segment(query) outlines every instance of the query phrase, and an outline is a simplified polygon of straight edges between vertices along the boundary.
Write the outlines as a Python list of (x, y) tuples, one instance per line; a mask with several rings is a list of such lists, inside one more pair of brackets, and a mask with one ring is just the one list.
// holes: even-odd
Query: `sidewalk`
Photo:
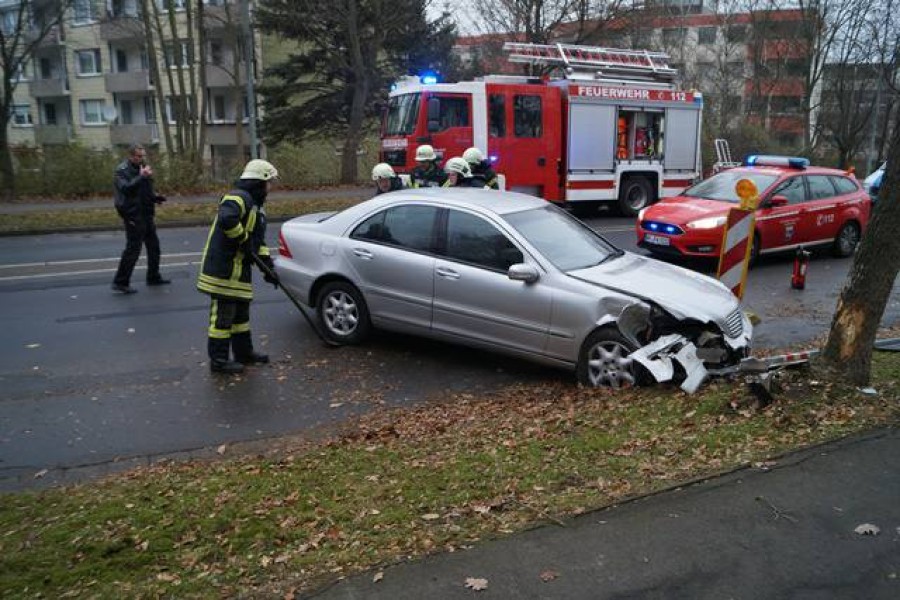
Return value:
[[(561, 526), (549, 525), (501, 540), (477, 543), (471, 550), (439, 555), (383, 569), (383, 581), (373, 582), (373, 571), (338, 583), (311, 597), (319, 599), (423, 599), (481, 598), (524, 599), (610, 599), (614, 598), (709, 599), (900, 599), (900, 430), (888, 429), (785, 456), (767, 470), (752, 468), (581, 516)], [(880, 535), (859, 535), (853, 529), (866, 522), (879, 526)], [(467, 578), (487, 579), (487, 589), (477, 592), (465, 587)]]
[[(81, 200), (15, 203), (0, 203), (0, 214), (20, 214), (32, 212), (36, 212), (106, 208), (113, 209), (113, 201), (111, 197)], [(349, 186), (310, 190), (283, 190), (275, 191), (269, 194), (269, 199), (311, 199), (332, 197), (367, 198), (373, 194), (372, 188), (366, 187)], [(173, 195), (167, 196), (169, 202), (183, 204), (216, 202), (221, 195), (216, 192), (204, 195), (178, 196)]]

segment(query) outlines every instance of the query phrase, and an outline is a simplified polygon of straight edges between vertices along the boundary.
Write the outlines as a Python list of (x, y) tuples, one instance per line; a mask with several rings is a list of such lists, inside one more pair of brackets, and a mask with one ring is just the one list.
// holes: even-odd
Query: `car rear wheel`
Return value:
[(317, 317), (321, 330), (328, 340), (341, 345), (349, 345), (361, 343), (368, 334), (371, 327), (368, 310), (361, 293), (351, 284), (341, 281), (336, 281), (325, 285), (318, 297), (317, 308)]
[(625, 180), (621, 187), (618, 203), (620, 213), (624, 216), (636, 216), (640, 210), (652, 204), (655, 200), (655, 195), (653, 187), (649, 181), (644, 177), (632, 177)]
[(860, 240), (860, 231), (858, 225), (853, 222), (847, 222), (840, 229), (834, 241), (833, 251), (836, 256), (841, 257), (847, 257), (853, 254)]
[(614, 327), (603, 327), (592, 332), (587, 338), (582, 346), (577, 367), (577, 381), (585, 386), (621, 388), (638, 385), (641, 366), (627, 356), (636, 348)]

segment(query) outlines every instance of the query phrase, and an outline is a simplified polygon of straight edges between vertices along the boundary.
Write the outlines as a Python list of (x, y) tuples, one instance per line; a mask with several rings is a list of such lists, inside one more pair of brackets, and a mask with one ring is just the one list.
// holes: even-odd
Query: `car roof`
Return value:
[(463, 208), (474, 208), (484, 211), (502, 215), (540, 207), (547, 205), (547, 201), (540, 198), (520, 193), (472, 188), (416, 188), (387, 193), (379, 195), (365, 203), (370, 208), (376, 205), (381, 204), (386, 206), (398, 201), (413, 201), (438, 202), (445, 206)]
[(843, 170), (824, 167), (811, 166), (801, 169), (789, 167), (769, 166), (742, 166), (730, 170), (753, 172), (780, 176), (785, 175), (806, 174), (848, 176), (847, 172)]

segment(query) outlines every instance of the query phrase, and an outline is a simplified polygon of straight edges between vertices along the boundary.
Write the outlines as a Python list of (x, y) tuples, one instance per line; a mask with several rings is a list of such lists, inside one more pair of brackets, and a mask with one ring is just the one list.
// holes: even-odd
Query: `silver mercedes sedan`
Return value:
[(506, 353), (574, 370), (583, 385), (621, 387), (654, 380), (698, 378), (698, 371), (728, 368), (748, 354), (753, 329), (731, 292), (716, 280), (682, 268), (621, 250), (565, 211), (541, 199), (516, 193), (458, 188), (405, 190), (381, 195), (337, 213), (308, 214), (288, 221), (282, 227), (276, 264), (281, 283), (313, 310), (321, 333), (333, 344), (360, 344), (375, 329), (393, 330)]

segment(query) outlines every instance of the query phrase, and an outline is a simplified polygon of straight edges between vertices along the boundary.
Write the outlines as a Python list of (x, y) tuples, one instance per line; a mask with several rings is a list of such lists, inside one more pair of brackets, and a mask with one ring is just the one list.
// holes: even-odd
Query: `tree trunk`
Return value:
[[(0, 128), (0, 162), (0, 182), (2, 182), (2, 187), (3, 201), (13, 201), (16, 197), (15, 174), (11, 150), (9, 145), (8, 130), (8, 117)], [(4, 115), (9, 115), (8, 108), (4, 106), (0, 106), (0, 110), (2, 110)]]
[(355, 79), (353, 84), (354, 88), (348, 124), (348, 128), (343, 147), (341, 171), (341, 183), (351, 184), (356, 182), (358, 174), (358, 166), (357, 153), (361, 139), (365, 108), (369, 93), (369, 83), (361, 40), (358, 34), (358, 7), (356, 1), (350, 1), (348, 5), (348, 14), (347, 14), (351, 61), (354, 67)]
[(878, 201), (867, 232), (855, 256), (848, 279), (841, 293), (832, 325), (821, 360), (825, 366), (849, 383), (859, 386), (868, 385), (870, 378), (872, 349), (879, 324), (900, 268), (900, 236), (895, 235), (900, 228), (900, 136), (900, 126), (895, 125), (892, 134), (888, 165)]
[(164, 52), (162, 37), (158, 39), (158, 46), (155, 40), (153, 27), (151, 21), (150, 0), (141, 0), (141, 17), (144, 31), (150, 74), (154, 84), (156, 99), (157, 122), (162, 130), (167, 154), (171, 159), (174, 155), (174, 149), (167, 115), (159, 64), (160, 52)]

